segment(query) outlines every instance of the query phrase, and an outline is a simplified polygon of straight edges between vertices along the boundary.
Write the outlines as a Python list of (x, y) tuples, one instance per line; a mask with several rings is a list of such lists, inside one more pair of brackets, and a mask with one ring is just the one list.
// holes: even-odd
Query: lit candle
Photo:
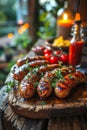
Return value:
[(66, 38), (70, 36), (71, 29), (73, 22), (73, 20), (69, 18), (68, 14), (66, 13), (64, 13), (62, 18), (60, 20), (59, 18), (57, 22), (58, 28), (58, 36), (64, 36), (62, 37)]
[(68, 18), (68, 14), (65, 13), (63, 16), (63, 19), (58, 20), (58, 25), (63, 26), (72, 26), (73, 20), (69, 19)]

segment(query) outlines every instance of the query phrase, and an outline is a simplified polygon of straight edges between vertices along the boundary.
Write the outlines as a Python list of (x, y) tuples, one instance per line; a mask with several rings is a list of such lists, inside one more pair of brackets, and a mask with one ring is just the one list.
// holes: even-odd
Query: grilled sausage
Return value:
[(87, 79), (86, 75), (78, 71), (74, 72), (76, 73), (66, 75), (63, 80), (57, 83), (56, 82), (55, 91), (56, 96), (62, 99), (63, 98), (67, 97), (69, 95), (72, 88), (77, 87), (75, 86), (79, 84), (87, 81)]
[(37, 92), (40, 98), (45, 98), (49, 97), (52, 92), (51, 81), (53, 78), (54, 74), (53, 73), (48, 71), (47, 73), (46, 71), (46, 75), (45, 73), (44, 78), (43, 76), (39, 82), (39, 83), (37, 87)]
[(50, 63), (49, 62), (45, 60), (35, 60), (37, 61), (33, 61), (27, 64), (25, 64), (17, 69), (15, 71), (13, 75), (13, 78), (16, 80), (21, 81), (28, 72), (32, 69), (37, 66), (41, 66), (42, 65)]
[(38, 83), (41, 77), (42, 75), (43, 77), (43, 74), (47, 71), (53, 70), (54, 69), (58, 67), (58, 64), (52, 64), (54, 65), (49, 65), (38, 67), (40, 68), (33, 69), (33, 71), (29, 72), (24, 78), (21, 82), (19, 87), (19, 91), (21, 96), (22, 97), (27, 99), (32, 97), (35, 93), (36, 88), (35, 90), (36, 86), (37, 88), (37, 83)]
[(18, 67), (22, 66), (22, 65), (26, 64), (26, 61), (28, 63), (29, 62), (37, 60), (44, 60), (44, 56), (36, 56), (32, 57), (25, 57), (21, 59), (18, 60), (17, 63), (16, 63)]
[(61, 76), (65, 76), (67, 74), (75, 72), (75, 69), (72, 67), (64, 67), (60, 69), (58, 69), (58, 68), (52, 71), (48, 72), (47, 71), (45, 75), (44, 76), (44, 78), (43, 76), (39, 82), (38, 86), (37, 87), (37, 92), (40, 98), (47, 98), (49, 95), (50, 97), (50, 95), (52, 92), (52, 87), (55, 87), (53, 86), (52, 86), (52, 82), (56, 77), (57, 81), (59, 79), (59, 75), (57, 75), (57, 73), (61, 73)]

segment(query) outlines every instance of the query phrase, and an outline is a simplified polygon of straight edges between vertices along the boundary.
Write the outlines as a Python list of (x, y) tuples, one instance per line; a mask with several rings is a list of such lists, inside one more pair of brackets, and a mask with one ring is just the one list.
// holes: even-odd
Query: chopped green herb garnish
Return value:
[(38, 69), (39, 69), (39, 66), (36, 66), (33, 68)]
[(14, 81), (10, 81), (5, 84), (8, 86), (12, 87), (16, 84), (15, 83)]
[(6, 87), (6, 92), (9, 92), (11, 89), (11, 87), (9, 86)]
[(58, 82), (52, 82), (52, 87), (54, 88), (56, 83)]
[(37, 67), (35, 68), (31, 71), (27, 74), (29, 75), (26, 75), (26, 79), (30, 79), (28, 78), (32, 79), (34, 75), (35, 76), (38, 75), (38, 68)]
[(59, 68), (56, 73), (57, 74), (55, 74), (58, 79), (63, 78), (62, 72)]
[(44, 73), (41, 73), (41, 77), (45, 76), (44, 75)]
[(70, 77), (68, 78), (73, 79), (73, 76), (71, 75), (68, 76)]
[(60, 61), (58, 62), (58, 63), (61, 68), (63, 63), (64, 62)]
[(27, 58), (26, 63), (27, 65), (29, 62)]
[(36, 82), (34, 86), (35, 87), (37, 87), (39, 82)]
[(7, 85), (6, 92), (8, 92), (12, 89), (11, 88), (15, 86), (15, 82), (14, 81), (10, 81), (5, 84)]
[(28, 66), (25, 68), (30, 71), (34, 70), (33, 69), (32, 67)]
[(52, 81), (52, 87), (55, 87), (56, 83), (60, 81), (63, 81), (64, 79), (63, 74), (62, 76), (62, 72), (59, 68), (55, 74), (55, 76), (53, 80)]
[(45, 105), (48, 104), (44, 101), (41, 101), (40, 103), (41, 105)]
[(24, 78), (27, 79), (31, 78), (31, 74), (30, 76), (29, 74)]
[(55, 87), (55, 85), (59, 80), (55, 77), (52, 82), (52, 87)]

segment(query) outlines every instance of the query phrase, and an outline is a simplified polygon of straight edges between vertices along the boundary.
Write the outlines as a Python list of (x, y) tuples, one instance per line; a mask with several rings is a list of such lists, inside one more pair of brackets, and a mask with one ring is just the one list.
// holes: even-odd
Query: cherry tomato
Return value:
[(62, 50), (56, 50), (58, 51), (54, 51), (55, 56), (56, 55), (58, 55), (62, 54)]
[(44, 56), (46, 60), (50, 61), (50, 58), (51, 54), (46, 53)]
[(50, 63), (55, 64), (57, 64), (59, 59), (57, 56), (51, 56), (50, 59)]
[(52, 50), (50, 49), (45, 49), (44, 51), (44, 55), (47, 54), (52, 54)]
[(67, 54), (62, 54), (60, 57), (61, 61), (66, 64), (68, 63), (69, 59), (69, 55)]

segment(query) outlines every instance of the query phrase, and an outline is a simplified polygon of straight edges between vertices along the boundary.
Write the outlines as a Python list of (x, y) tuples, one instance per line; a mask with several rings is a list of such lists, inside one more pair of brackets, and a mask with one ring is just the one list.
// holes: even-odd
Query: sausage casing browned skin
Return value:
[(56, 96), (62, 99), (63, 98), (67, 97), (69, 95), (72, 88), (76, 87), (76, 85), (87, 81), (87, 76), (84, 74), (78, 71), (74, 72), (76, 73), (69, 74), (64, 77), (64, 80), (57, 83), (56, 82), (55, 92)]
[(29, 72), (31, 68), (33, 68), (37, 66), (41, 66), (42, 65), (50, 63), (49, 62), (45, 60), (35, 60), (37, 61), (33, 61), (27, 64), (25, 64), (17, 69), (15, 71), (13, 74), (13, 78), (16, 80), (21, 81), (28, 72)]
[(34, 94), (36, 89), (35, 88), (37, 87), (37, 83), (38, 83), (40, 79), (46, 71), (49, 71), (54, 69), (58, 67), (58, 64), (52, 64), (54, 65), (49, 65), (38, 67), (40, 68), (33, 69), (33, 71), (29, 72), (24, 78), (21, 82), (19, 86), (19, 90), (21, 97), (26, 98), (26, 99), (31, 98)]
[(50, 95), (52, 92), (51, 81), (53, 78), (54, 74), (52, 72), (49, 71), (47, 72), (46, 73), (44, 76), (44, 78), (43, 76), (39, 82), (39, 83), (37, 87), (37, 92), (40, 98), (47, 98), (49, 95), (50, 97)]
[(16, 63), (18, 67), (22, 66), (23, 65), (27, 63), (25, 62), (29, 62), (37, 60), (44, 60), (44, 56), (35, 56), (33, 57), (25, 57), (21, 59), (18, 60), (17, 63)]
[(61, 73), (62, 76), (66, 76), (64, 75), (75, 72), (75, 69), (72, 67), (65, 67), (61, 68), (60, 69), (58, 68), (52, 71), (46, 72), (46, 75), (45, 73), (44, 78), (43, 76), (39, 82), (38, 86), (37, 87), (37, 92), (40, 98), (47, 98), (49, 95), (50, 97), (50, 95), (52, 92), (52, 86), (53, 88), (52, 83), (54, 78), (55, 79), (56, 77), (57, 81), (59, 79), (59, 75), (57, 75), (58, 72)]

